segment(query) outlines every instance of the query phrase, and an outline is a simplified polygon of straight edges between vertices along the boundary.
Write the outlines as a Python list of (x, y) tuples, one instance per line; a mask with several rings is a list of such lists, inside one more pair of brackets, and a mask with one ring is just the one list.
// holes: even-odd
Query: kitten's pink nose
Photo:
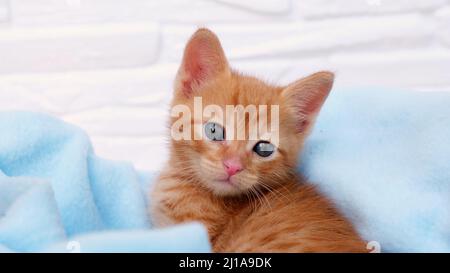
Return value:
[(242, 171), (243, 168), (241, 163), (239, 159), (233, 158), (229, 159), (227, 159), (223, 161), (223, 164), (225, 169), (227, 173), (230, 177), (241, 171)]

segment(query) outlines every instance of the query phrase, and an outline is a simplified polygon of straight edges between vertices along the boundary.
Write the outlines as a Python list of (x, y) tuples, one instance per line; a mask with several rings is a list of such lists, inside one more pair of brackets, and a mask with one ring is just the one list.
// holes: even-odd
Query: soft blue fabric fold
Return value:
[(64, 242), (71, 242), (77, 238), (82, 242), (81, 248), (87, 251), (111, 252), (132, 251), (152, 252), (157, 251), (175, 252), (179, 251), (198, 252), (206, 252), (210, 250), (206, 231), (199, 224), (187, 225), (168, 230), (151, 230), (149, 220), (146, 197), (148, 188), (152, 179), (150, 175), (136, 170), (129, 163), (104, 160), (94, 154), (89, 139), (84, 132), (76, 127), (42, 114), (19, 112), (0, 112), (0, 252), (70, 251), (70, 245), (64, 246)]
[(315, 184), (327, 195), (333, 199), (335, 203), (353, 222), (366, 240), (379, 242), (382, 251), (419, 252), (450, 252), (450, 92), (416, 92), (368, 88), (355, 90), (334, 90), (325, 104), (301, 157), (301, 170), (308, 179)]

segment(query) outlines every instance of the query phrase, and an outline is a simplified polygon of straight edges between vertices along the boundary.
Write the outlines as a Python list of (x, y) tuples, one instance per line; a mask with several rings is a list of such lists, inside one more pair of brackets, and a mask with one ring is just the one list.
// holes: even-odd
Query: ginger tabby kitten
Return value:
[[(315, 118), (332, 87), (334, 76), (329, 72), (320, 72), (299, 80), (287, 86), (273, 86), (253, 77), (245, 76), (230, 69), (221, 45), (215, 34), (206, 29), (199, 29), (191, 38), (186, 46), (182, 63), (175, 81), (173, 105), (185, 105), (194, 112), (193, 97), (201, 97), (203, 105), (214, 104), (224, 108), (228, 105), (279, 105), (279, 142), (275, 145), (266, 141), (240, 140), (228, 140), (223, 137), (230, 128), (202, 120), (190, 119), (193, 128), (197, 125), (210, 136), (199, 140), (171, 140), (169, 162), (151, 191), (151, 213), (154, 224), (159, 227), (191, 221), (199, 221), (207, 227), (214, 252), (366, 252), (365, 245), (348, 221), (340, 215), (331, 203), (296, 173), (298, 157), (306, 137), (312, 126)], [(174, 124), (176, 117), (172, 117), (170, 125)]]

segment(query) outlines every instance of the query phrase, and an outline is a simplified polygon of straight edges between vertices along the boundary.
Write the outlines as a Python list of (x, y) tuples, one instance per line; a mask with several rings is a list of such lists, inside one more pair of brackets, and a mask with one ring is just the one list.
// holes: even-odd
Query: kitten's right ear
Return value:
[(282, 93), (282, 97), (284, 104), (294, 117), (295, 123), (295, 128), (297, 133), (307, 133), (311, 127), (314, 120), (318, 114), (322, 106), (329, 94), (332, 88), (334, 79), (334, 73), (324, 71), (323, 72), (319, 72), (297, 81), (289, 85)]
[(201, 29), (197, 30), (190, 39), (185, 48), (181, 67), (179, 68), (175, 84), (175, 88), (177, 92), (181, 91), (181, 93), (187, 97), (191, 96), (195, 88), (207, 81), (224, 73), (230, 73), (228, 63), (219, 40), (215, 34), (209, 30), (202, 27)]

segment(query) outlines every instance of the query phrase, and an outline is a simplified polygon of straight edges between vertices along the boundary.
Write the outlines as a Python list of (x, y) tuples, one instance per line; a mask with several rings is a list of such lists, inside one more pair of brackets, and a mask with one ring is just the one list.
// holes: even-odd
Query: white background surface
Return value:
[(172, 82), (185, 42), (197, 26), (207, 26), (218, 34), (234, 67), (277, 83), (285, 83), (318, 70), (329, 69), (337, 73), (336, 85), (340, 87), (376, 85), (429, 91), (450, 89), (450, 0), (205, 0), (20, 0), (0, 0), (0, 110), (30, 110), (50, 113), (78, 125), (88, 132), (99, 155), (111, 159), (132, 161), (137, 167), (152, 170), (159, 169), (167, 154), (165, 144), (165, 123)]

